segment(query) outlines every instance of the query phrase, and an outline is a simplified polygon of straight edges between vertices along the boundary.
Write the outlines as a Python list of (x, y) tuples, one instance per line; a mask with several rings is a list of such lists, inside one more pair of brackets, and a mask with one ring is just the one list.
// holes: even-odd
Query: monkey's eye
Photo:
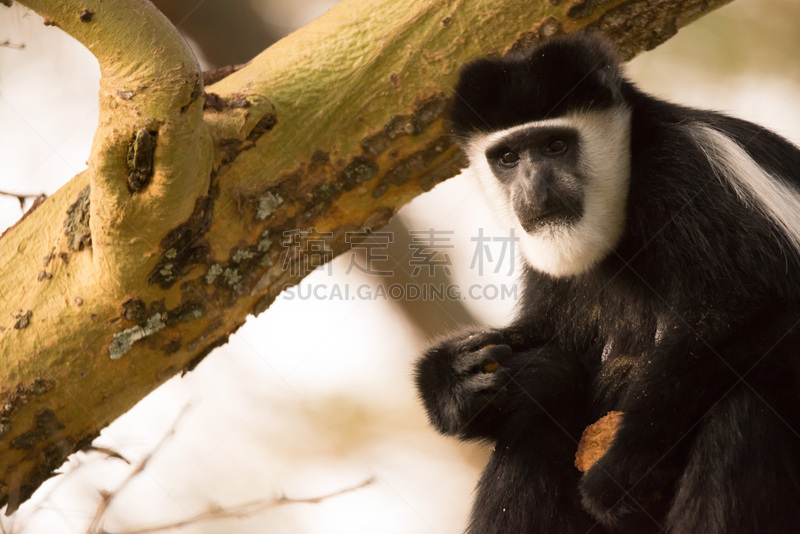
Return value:
[(512, 167), (516, 165), (519, 160), (519, 155), (515, 152), (511, 150), (505, 150), (500, 156), (500, 162), (505, 166)]
[(543, 154), (553, 156), (560, 155), (566, 152), (568, 146), (567, 142), (562, 139), (558, 138), (553, 138), (548, 141), (547, 145), (543, 148)]

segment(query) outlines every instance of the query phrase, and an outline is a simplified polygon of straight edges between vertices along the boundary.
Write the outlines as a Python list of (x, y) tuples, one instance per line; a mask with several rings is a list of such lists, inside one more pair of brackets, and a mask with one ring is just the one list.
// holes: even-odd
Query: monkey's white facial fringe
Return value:
[(796, 250), (800, 253), (800, 193), (794, 188), (789, 186), (765, 170), (749, 156), (742, 146), (720, 131), (703, 124), (692, 124), (687, 126), (692, 137), (707, 157), (719, 179), (728, 182), (734, 189), (741, 201), (759, 212), (777, 226)]
[[(559, 277), (579, 274), (589, 269), (608, 255), (618, 243), (624, 231), (626, 206), (630, 177), (630, 109), (613, 109), (612, 110), (577, 113), (555, 119), (531, 122), (473, 139), (466, 148), (470, 163), (469, 171), (477, 178), (500, 222), (515, 230), (520, 237), (520, 253), (525, 262), (535, 269)], [(486, 150), (505, 137), (521, 130), (544, 130), (553, 128), (574, 128), (579, 134), (579, 172), (584, 178), (584, 214), (576, 223), (544, 226), (527, 234), (517, 219), (508, 194), (494, 175), (485, 156)]]

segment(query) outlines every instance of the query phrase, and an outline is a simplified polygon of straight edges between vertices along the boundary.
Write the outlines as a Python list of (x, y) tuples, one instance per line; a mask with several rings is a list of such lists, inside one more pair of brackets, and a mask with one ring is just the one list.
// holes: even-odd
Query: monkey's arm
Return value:
[[(644, 532), (655, 527), (651, 517), (660, 517), (670, 502), (675, 483), (684, 469), (694, 436), (703, 425), (713, 406), (739, 387), (749, 387), (767, 394), (780, 386), (781, 374), (773, 371), (776, 360), (791, 361), (798, 343), (797, 313), (775, 311), (753, 314), (754, 318), (731, 328), (728, 336), (698, 335), (694, 329), (675, 327), (672, 334), (665, 337), (653, 353), (643, 355), (641, 368), (633, 379), (619, 409), (624, 412), (623, 421), (608, 451), (585, 475), (580, 487), (585, 508), (606, 526)], [(758, 367), (766, 357), (770, 359), (769, 366)]]

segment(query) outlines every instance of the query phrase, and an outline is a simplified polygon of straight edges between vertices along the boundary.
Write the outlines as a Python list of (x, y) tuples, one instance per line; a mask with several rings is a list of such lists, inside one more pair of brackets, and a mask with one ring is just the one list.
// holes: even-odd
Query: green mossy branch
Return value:
[(100, 119), (87, 169), (39, 206), (0, 238), (0, 485), (0, 499), (11, 513), (73, 452), (89, 445), (100, 430), (170, 377), (193, 368), (252, 315), (265, 310), (286, 284), (295, 284), (304, 276), (303, 259), (282, 256), (282, 241), (294, 232), (323, 232), (333, 252), (345, 251), (345, 232), (384, 225), (401, 205), (459, 171), (465, 160), (444, 134), (442, 117), (460, 65), (477, 56), (520, 49), (552, 35), (590, 29), (607, 34), (628, 58), (669, 38), (681, 26), (728, 0), (541, 0), (458, 0), (404, 3), (393, 0), (346, 0), (321, 18), (266, 50), (247, 66), (203, 90), (198, 64), (175, 29), (148, 2), (136, 0), (27, 0), (23, 2), (86, 45), (101, 63)]

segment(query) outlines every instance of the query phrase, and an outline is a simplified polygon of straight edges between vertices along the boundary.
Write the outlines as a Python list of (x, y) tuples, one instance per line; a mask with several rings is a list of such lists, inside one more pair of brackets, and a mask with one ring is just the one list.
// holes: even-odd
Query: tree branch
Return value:
[(88, 46), (101, 64), (101, 116), (88, 167), (0, 239), (0, 496), (11, 513), (73, 452), (89, 445), (100, 430), (173, 374), (191, 369), (253, 314), (264, 311), (286, 284), (297, 283), (313, 265), (305, 255), (284, 254), (284, 234), (322, 237), (331, 251), (344, 252), (346, 232), (384, 225), (401, 205), (459, 171), (465, 162), (443, 132), (442, 117), (460, 65), (477, 56), (523, 48), (541, 38), (588, 28), (605, 33), (630, 57), (667, 39), (682, 25), (727, 0), (586, 0), (569, 2), (516, 0), (401, 3), (394, 0), (346, 0), (310, 25), (275, 44), (244, 67), (210, 87), (202, 99), (201, 71), (170, 23), (144, 1), (32, 0), (25, 2)]
[(25, 4), (84, 44), (98, 60), (101, 72), (100, 93), (100, 117), (91, 152), (88, 170), (92, 201), (89, 209), (95, 281), (107, 291), (123, 295), (151, 269), (165, 228), (187, 219), (193, 211), (196, 199), (207, 193), (211, 164), (210, 138), (203, 122), (202, 99), (202, 72), (190, 48), (168, 20), (152, 4), (138, 0), (103, 1), (99, 0), (28, 0)]

